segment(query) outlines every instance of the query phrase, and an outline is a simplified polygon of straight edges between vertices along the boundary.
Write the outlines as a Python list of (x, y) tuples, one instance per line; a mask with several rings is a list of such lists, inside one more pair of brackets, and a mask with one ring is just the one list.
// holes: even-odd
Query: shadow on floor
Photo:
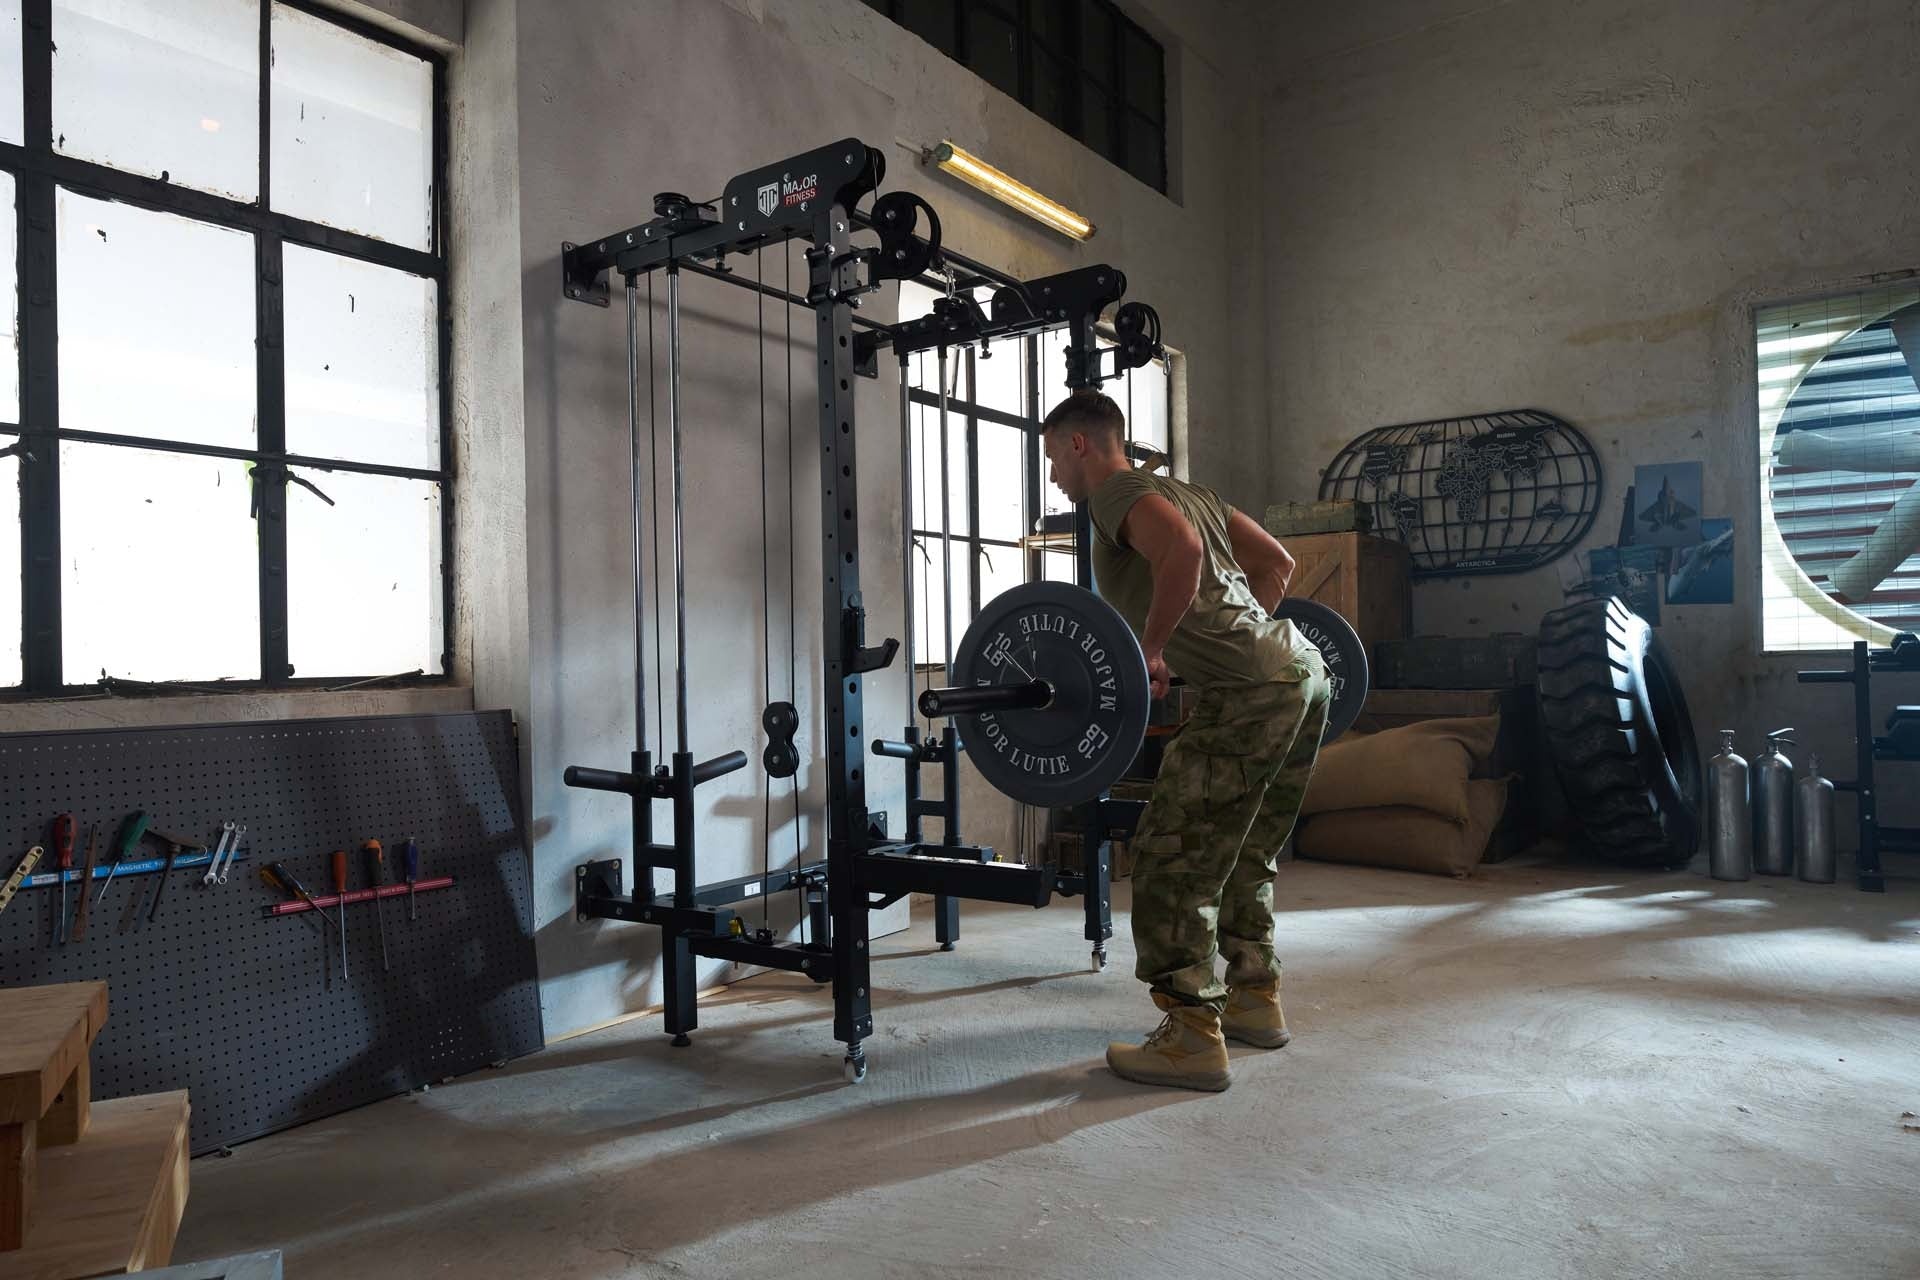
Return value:
[[(331, 1248), (359, 1248), (387, 1233), (403, 1233), (414, 1256), (471, 1251), (474, 1222), (579, 1223), (584, 1215), (603, 1224), (583, 1232), (586, 1246), (645, 1256), (696, 1243), (756, 1220), (779, 1220), (826, 1202), (1060, 1142), (1083, 1130), (1171, 1106), (1196, 1103), (1212, 1095), (1144, 1089), (1120, 1081), (1101, 1067), (1080, 1063), (953, 1093), (899, 1097), (702, 1143), (695, 1134), (674, 1150), (623, 1161), (619, 1145), (624, 1140), (710, 1122), (753, 1108), (804, 1100), (842, 1087), (824, 1085), (700, 1108), (587, 1134), (553, 1135), (530, 1128), (512, 1145), (516, 1158), (448, 1170), (458, 1135), (420, 1134), (420, 1116), (410, 1117), (404, 1148), (387, 1147), (378, 1162), (316, 1160), (300, 1191), (313, 1204), (379, 1207), (287, 1237), (285, 1216), (251, 1213), (245, 1201), (277, 1195), (276, 1179), (261, 1178), (221, 1207), (225, 1222), (255, 1222), (294, 1258), (319, 1259)], [(351, 1134), (336, 1134), (332, 1141), (356, 1142)]]

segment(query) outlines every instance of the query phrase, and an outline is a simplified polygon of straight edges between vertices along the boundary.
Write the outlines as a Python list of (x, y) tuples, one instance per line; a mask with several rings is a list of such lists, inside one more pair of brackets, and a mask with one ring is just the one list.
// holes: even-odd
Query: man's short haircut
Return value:
[(1077, 430), (1093, 438), (1102, 439), (1117, 445), (1124, 441), (1126, 423), (1124, 414), (1114, 400), (1097, 390), (1083, 389), (1073, 392), (1049, 411), (1043, 422), (1043, 433), (1059, 428)]

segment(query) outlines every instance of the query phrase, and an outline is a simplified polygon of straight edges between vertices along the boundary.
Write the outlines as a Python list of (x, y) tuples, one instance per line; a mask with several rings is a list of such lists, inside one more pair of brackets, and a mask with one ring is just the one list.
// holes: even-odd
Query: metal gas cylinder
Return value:
[(1816, 883), (1833, 883), (1836, 878), (1836, 861), (1833, 784), (1819, 775), (1817, 755), (1809, 755), (1809, 773), (1796, 783), (1796, 874), (1801, 880)]
[(1793, 791), (1795, 783), (1790, 759), (1780, 749), (1793, 744), (1791, 727), (1769, 732), (1767, 750), (1754, 761), (1751, 772), (1751, 787), (1754, 869), (1761, 874), (1788, 875), (1793, 874)]
[(1707, 841), (1710, 875), (1718, 880), (1743, 881), (1751, 878), (1753, 867), (1748, 763), (1734, 749), (1735, 731), (1721, 729), (1722, 751), (1708, 763), (1708, 822)]

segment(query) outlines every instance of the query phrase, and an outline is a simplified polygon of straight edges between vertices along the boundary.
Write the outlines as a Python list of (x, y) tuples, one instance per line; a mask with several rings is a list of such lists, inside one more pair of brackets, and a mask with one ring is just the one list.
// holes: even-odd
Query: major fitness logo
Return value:
[(777, 209), (799, 205), (817, 198), (819, 194), (819, 183), (817, 174), (810, 174), (798, 179), (785, 174), (780, 181), (766, 184), (757, 188), (757, 209), (763, 217), (771, 217)]

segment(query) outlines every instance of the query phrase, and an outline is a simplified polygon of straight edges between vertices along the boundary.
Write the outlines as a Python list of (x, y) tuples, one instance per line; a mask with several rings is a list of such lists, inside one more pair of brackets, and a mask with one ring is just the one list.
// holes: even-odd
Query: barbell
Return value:
[[(1019, 802), (1048, 808), (1091, 800), (1121, 778), (1133, 764), (1143, 744), (1151, 706), (1150, 685), (1144, 655), (1130, 627), (1110, 604), (1081, 587), (1059, 582), (1033, 582), (1011, 589), (986, 604), (962, 637), (953, 657), (954, 687), (927, 689), (917, 703), (929, 718), (952, 717), (973, 764), (992, 786)], [(1357, 716), (1368, 691), (1369, 671), (1364, 647), (1350, 625), (1335, 611), (1312, 600), (1286, 600), (1275, 611), (1320, 650), (1334, 690), (1324, 742), (1345, 731)]]

